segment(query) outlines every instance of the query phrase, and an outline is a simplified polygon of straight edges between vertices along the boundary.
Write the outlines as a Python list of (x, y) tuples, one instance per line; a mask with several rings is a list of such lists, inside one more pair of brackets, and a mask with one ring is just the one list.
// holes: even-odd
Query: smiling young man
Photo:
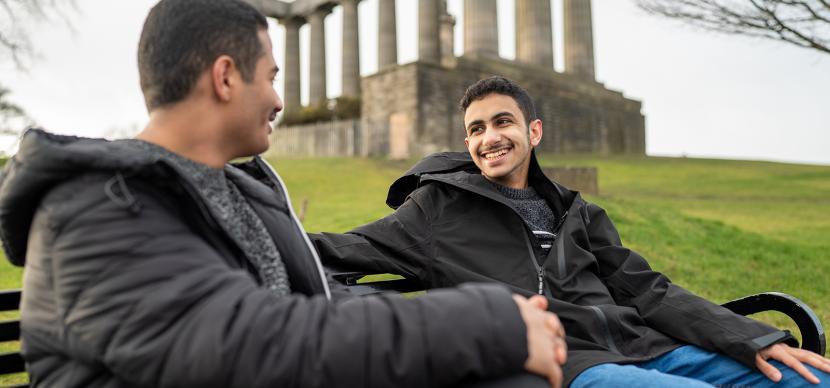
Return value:
[(737, 314), (688, 292), (649, 267), (645, 259), (622, 245), (619, 235), (604, 210), (544, 176), (533, 151), (542, 139), (543, 128), (528, 94), (515, 83), (502, 77), (491, 77), (469, 87), (462, 101), (468, 153), (440, 153), (426, 157), (392, 185), (386, 202), (397, 211), (387, 217), (342, 235), (324, 234), (313, 236), (324, 261), (363, 270), (397, 273), (421, 281), (426, 288), (450, 286), (469, 281), (497, 281), (511, 286), (515, 292), (545, 295), (565, 327), (568, 346), (568, 361), (564, 368), (564, 383), (573, 387), (703, 387), (712, 385), (766, 387), (783, 380), (783, 386), (811, 386), (820, 379), (823, 387), (830, 386), (830, 362), (814, 353), (790, 347), (791, 335)]
[[(33, 387), (443, 387), (480, 379), (508, 378), (507, 384), (545, 381), (524, 371), (546, 376), (557, 386), (565, 356), (561, 328), (543, 298), (525, 299), (495, 285), (472, 285), (412, 300), (391, 296), (333, 301), (319, 259), (291, 208), (286, 189), (276, 172), (258, 154), (267, 149), (271, 122), (283, 106), (272, 84), (277, 71), (265, 17), (246, 2), (235, 0), (162, 0), (149, 11), (137, 50), (140, 79), (150, 120), (137, 138), (111, 141), (55, 135), (37, 129), (26, 132), (18, 152), (6, 165), (0, 178), (0, 236), (9, 261), (25, 268), (21, 309), (22, 352)], [(239, 157), (253, 157), (244, 163), (229, 164)]]

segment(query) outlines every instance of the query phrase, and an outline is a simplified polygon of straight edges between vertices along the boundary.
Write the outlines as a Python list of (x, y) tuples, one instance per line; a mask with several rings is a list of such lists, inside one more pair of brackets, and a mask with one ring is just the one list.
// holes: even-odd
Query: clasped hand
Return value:
[(561, 323), (556, 315), (547, 311), (548, 303), (547, 299), (539, 294), (529, 298), (513, 295), (527, 329), (528, 351), (528, 358), (524, 367), (530, 372), (547, 377), (552, 387), (557, 388), (561, 386), (562, 380), (562, 372), (561, 365), (566, 362), (567, 354), (567, 346), (565, 342), (565, 333)]

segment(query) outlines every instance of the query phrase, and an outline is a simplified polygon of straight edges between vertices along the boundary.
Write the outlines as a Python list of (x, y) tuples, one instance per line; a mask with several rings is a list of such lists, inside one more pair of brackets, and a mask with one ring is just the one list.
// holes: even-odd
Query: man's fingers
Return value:
[(806, 368), (802, 362), (788, 352), (783, 351), (779, 353), (781, 354), (776, 353), (776, 359), (789, 367), (805, 378), (809, 382), (813, 384), (817, 384), (820, 382), (818, 378)]
[(562, 372), (559, 366), (555, 366), (549, 371), (548, 375), (548, 379), (551, 384), (551, 388), (560, 388), (562, 381)]
[(560, 321), (556, 315), (551, 313), (547, 319), (546, 323), (548, 327), (555, 335), (560, 337), (564, 337), (565, 335), (564, 329)]
[(554, 338), (554, 343), (555, 357), (558, 364), (563, 365), (567, 360), (567, 346), (565, 341), (560, 337)]
[(827, 373), (830, 373), (830, 359), (825, 358), (815, 353), (801, 349), (796, 349), (803, 358), (797, 357), (803, 362)]
[(760, 354), (756, 354), (756, 365), (761, 372), (768, 378), (774, 382), (778, 382), (782, 377), (781, 372), (763, 358), (762, 358)]

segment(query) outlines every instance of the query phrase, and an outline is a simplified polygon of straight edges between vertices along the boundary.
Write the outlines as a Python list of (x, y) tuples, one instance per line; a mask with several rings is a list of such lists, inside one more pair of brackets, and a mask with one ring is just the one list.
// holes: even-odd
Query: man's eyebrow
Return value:
[(484, 124), (484, 120), (478, 119), (480, 120), (475, 120), (469, 123), (466, 128), (467, 129), (469, 130), (472, 127), (476, 125)]
[(499, 118), (506, 117), (508, 117), (512, 119), (515, 119), (515, 117), (512, 113), (505, 111), (497, 113), (491, 117), (491, 120), (495, 120)]

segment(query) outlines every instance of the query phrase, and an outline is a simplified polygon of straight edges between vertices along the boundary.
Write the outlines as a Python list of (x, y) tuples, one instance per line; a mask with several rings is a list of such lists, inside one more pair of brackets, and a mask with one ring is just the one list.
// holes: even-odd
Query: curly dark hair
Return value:
[(480, 100), (491, 94), (499, 94), (508, 96), (514, 99), (522, 112), (525, 118), (527, 124), (538, 118), (536, 112), (533, 102), (526, 90), (525, 90), (515, 82), (505, 77), (499, 76), (494, 76), (477, 81), (472, 85), (468, 87), (460, 102), (460, 111), (465, 112), (471, 103), (475, 101)]
[(161, 0), (150, 12), (144, 24), (138, 48), (138, 63), (141, 87), (147, 108), (151, 110), (181, 101), (190, 93), (200, 75), (221, 55), (228, 55), (234, 59), (245, 82), (252, 81), (258, 59), (263, 55), (263, 48), (258, 36), (258, 31), (268, 28), (267, 20), (261, 13), (248, 3), (238, 0)]

